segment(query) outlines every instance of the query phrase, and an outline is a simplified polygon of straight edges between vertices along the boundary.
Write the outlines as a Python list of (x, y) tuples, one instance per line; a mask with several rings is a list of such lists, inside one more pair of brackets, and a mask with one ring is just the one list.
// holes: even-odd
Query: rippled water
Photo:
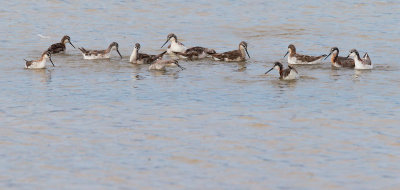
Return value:
[[(399, 74), (400, 28), (400, 3), (396, 1), (270, 1), (145, 1), (46, 1), (30, 2), (18, 1), (3, 1), (0, 10), (0, 91), (0, 189), (264, 189), (398, 189), (400, 185), (400, 78)], [(245, 40), (249, 43), (250, 60), (245, 63), (224, 63), (208, 60), (180, 62), (187, 70), (171, 68), (166, 72), (149, 72), (146, 66), (137, 66), (127, 63), (135, 42), (141, 42), (143, 53), (159, 53), (161, 45), (172, 31), (189, 47), (199, 45), (214, 48), (219, 52), (236, 49), (240, 41)], [(357, 48), (361, 53), (368, 52), (375, 66), (373, 71), (355, 71), (351, 69), (332, 70), (328, 62), (322, 65), (297, 67), (301, 77), (297, 82), (279, 81), (276, 70), (266, 77), (263, 73), (277, 60), (286, 63), (283, 57), (290, 43), (295, 44), (299, 53), (314, 55), (327, 54), (332, 46), (338, 46), (343, 57), (351, 48)], [(111, 60), (99, 61), (84, 61), (78, 50), (67, 45), (67, 54), (52, 56), (56, 66), (41, 70), (25, 70), (23, 58), (35, 59), (51, 44), (60, 40), (65, 33), (70, 36), (75, 46), (104, 50), (112, 41), (119, 42), (123, 60), (115, 54)]]

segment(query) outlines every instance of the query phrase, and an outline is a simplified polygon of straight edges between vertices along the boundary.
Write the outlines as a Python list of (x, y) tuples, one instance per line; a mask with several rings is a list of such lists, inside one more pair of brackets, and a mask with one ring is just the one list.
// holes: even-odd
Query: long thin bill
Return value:
[(69, 42), (71, 45), (72, 46), (75, 48), (75, 47), (69, 40)]
[(175, 63), (177, 66), (183, 70), (186, 69), (177, 63)]
[(118, 54), (119, 54), (121, 59), (122, 59), (122, 55), (120, 53), (118, 49), (116, 50)]
[(168, 43), (167, 42), (170, 40), (168, 38), (167, 40), (161, 47), (162, 49), (164, 45)]
[(289, 52), (288, 50), (287, 53), (283, 56), (286, 57)]
[(270, 71), (274, 69), (274, 67), (273, 67), (264, 74), (266, 74), (270, 72)]
[(247, 48), (245, 48), (245, 50), (249, 58), (250, 58), (250, 56), (247, 50)]
[(326, 60), (332, 53), (331, 51), (330, 54), (329, 54), (323, 59)]
[(51, 58), (51, 56), (49, 56), (49, 59), (53, 66), (54, 68), (55, 66)]

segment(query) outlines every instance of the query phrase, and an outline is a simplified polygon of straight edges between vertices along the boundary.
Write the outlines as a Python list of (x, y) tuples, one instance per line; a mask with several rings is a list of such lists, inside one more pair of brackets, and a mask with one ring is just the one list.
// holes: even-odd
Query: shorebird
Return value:
[(114, 42), (112, 42), (106, 50), (87, 50), (84, 48), (82, 47), (78, 49), (81, 50), (82, 54), (85, 60), (86, 59), (109, 59), (111, 54), (111, 51), (115, 49), (121, 58), (122, 60), (122, 56), (120, 53), (118, 49), (118, 43)]
[(321, 63), (321, 62), (326, 55), (315, 56), (311, 56), (298, 54), (296, 53), (296, 49), (294, 45), (292, 44), (291, 43), (288, 47), (288, 50), (284, 57), (289, 54), (288, 59), (288, 63), (291, 64), (317, 64)]
[(250, 59), (250, 56), (247, 50), (247, 43), (243, 41), (241, 42), (240, 42), (238, 50), (235, 50), (227, 52), (214, 54), (210, 55), (217, 61), (245, 61), (246, 57), (246, 52), (248, 56)]
[(165, 71), (166, 69), (166, 67), (171, 66), (177, 66), (183, 70), (185, 69), (185, 68), (179, 65), (177, 60), (161, 60), (159, 59), (153, 63), (149, 66), (149, 70), (154, 70)]
[(184, 52), (172, 52), (175, 53), (179, 58), (184, 59), (188, 59), (192, 60), (197, 59), (202, 59), (207, 57), (211, 55), (216, 53), (217, 52), (213, 49), (206, 48), (197, 46), (188, 49)]
[(284, 69), (283, 70), (283, 65), (279, 62), (275, 62), (273, 67), (264, 74), (266, 74), (270, 72), (270, 71), (274, 69), (278, 70), (280, 75), (280, 79), (287, 80), (293, 80), (298, 78), (299, 76), (297, 70), (293, 67), (289, 65), (288, 64), (288, 68)]
[(340, 67), (338, 68), (345, 67), (353, 68), (355, 67), (355, 63), (353, 59), (345, 57), (338, 56), (339, 54), (339, 49), (337, 47), (333, 47), (332, 49), (331, 47), (330, 53), (326, 56), (324, 60), (326, 59), (332, 54), (331, 60), (332, 66), (333, 67)]
[(134, 48), (130, 57), (130, 61), (131, 63), (142, 64), (150, 64), (157, 60), (158, 59), (162, 59), (163, 55), (167, 52), (165, 51), (157, 55), (151, 55), (140, 53), (139, 52), (140, 47), (141, 47), (139, 43), (136, 43)]
[(60, 53), (64, 53), (66, 50), (66, 45), (64, 44), (69, 43), (72, 47), (76, 48), (75, 47), (72, 43), (71, 44), (70, 37), (66, 35), (61, 39), (61, 42), (59, 43), (52, 44), (48, 49), (48, 51), (52, 54)]
[(166, 42), (161, 46), (161, 48), (164, 47), (165, 44), (167, 44), (168, 41), (171, 41), (171, 43), (168, 47), (167, 49), (167, 53), (171, 55), (174, 55), (174, 52), (179, 52), (183, 53), (185, 52), (187, 48), (180, 42), (178, 40), (176, 35), (172, 33), (170, 33), (167, 37), (167, 38)]
[(360, 58), (360, 56), (357, 50), (356, 49), (352, 49), (351, 51), (350, 49), (350, 53), (347, 57), (347, 58), (351, 56), (353, 57), (355, 64), (355, 69), (361, 69), (359, 70), (366, 69), (373, 69), (373, 66), (370, 58), (368, 54), (369, 53), (365, 53), (363, 57), (364, 58)]
[(35, 60), (29, 61), (25, 59), (24, 60), (26, 61), (25, 66), (25, 68), (30, 69), (42, 69), (46, 67), (46, 59), (49, 59), (53, 66), (54, 68), (54, 63), (52, 61), (51, 57), (51, 53), (50, 51), (46, 51), (44, 52), (43, 52), (40, 59), (39, 60)]

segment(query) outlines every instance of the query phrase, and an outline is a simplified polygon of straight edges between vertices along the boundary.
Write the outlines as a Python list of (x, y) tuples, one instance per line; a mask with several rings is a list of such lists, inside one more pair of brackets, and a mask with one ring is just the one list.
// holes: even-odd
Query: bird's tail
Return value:
[(82, 48), (78, 48), (82, 53), (86, 53), (87, 52), (85, 48), (81, 47)]

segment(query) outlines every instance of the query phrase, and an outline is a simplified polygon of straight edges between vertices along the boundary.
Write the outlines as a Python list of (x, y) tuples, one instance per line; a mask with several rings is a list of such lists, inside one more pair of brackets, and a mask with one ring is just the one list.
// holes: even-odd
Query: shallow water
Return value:
[[(73, 1), (41, 1), (34, 3), (16, 0), (3, 2), (0, 11), (0, 67), (1, 71), (0, 88), (0, 189), (242, 189), (397, 189), (400, 185), (400, 108), (399, 43), (400, 3), (396, 1), (267, 1), (149, 1), (145, 2)], [(149, 72), (146, 66), (137, 66), (127, 63), (134, 44), (140, 41), (143, 53), (162, 53), (161, 45), (172, 31), (187, 46), (207, 46), (220, 52), (236, 49), (240, 41), (247, 40), (251, 58), (245, 63), (224, 63), (208, 60), (180, 62), (187, 70), (172, 68), (165, 72)], [(276, 61), (286, 62), (283, 58), (289, 43), (295, 44), (299, 53), (314, 55), (328, 54), (331, 47), (338, 46), (343, 57), (351, 48), (357, 48), (361, 53), (368, 52), (375, 66), (373, 71), (355, 71), (351, 69), (331, 69), (329, 63), (313, 66), (297, 66), (301, 78), (294, 82), (279, 81), (276, 70), (266, 76), (262, 74)], [(44, 70), (25, 70), (23, 58), (35, 59), (52, 43), (59, 41), (64, 34), (70, 35), (74, 46), (103, 50), (113, 41), (118, 41), (123, 60), (115, 52), (112, 60), (92, 61), (83, 60), (79, 51), (67, 45), (67, 54), (52, 56), (56, 67), (49, 66)]]

